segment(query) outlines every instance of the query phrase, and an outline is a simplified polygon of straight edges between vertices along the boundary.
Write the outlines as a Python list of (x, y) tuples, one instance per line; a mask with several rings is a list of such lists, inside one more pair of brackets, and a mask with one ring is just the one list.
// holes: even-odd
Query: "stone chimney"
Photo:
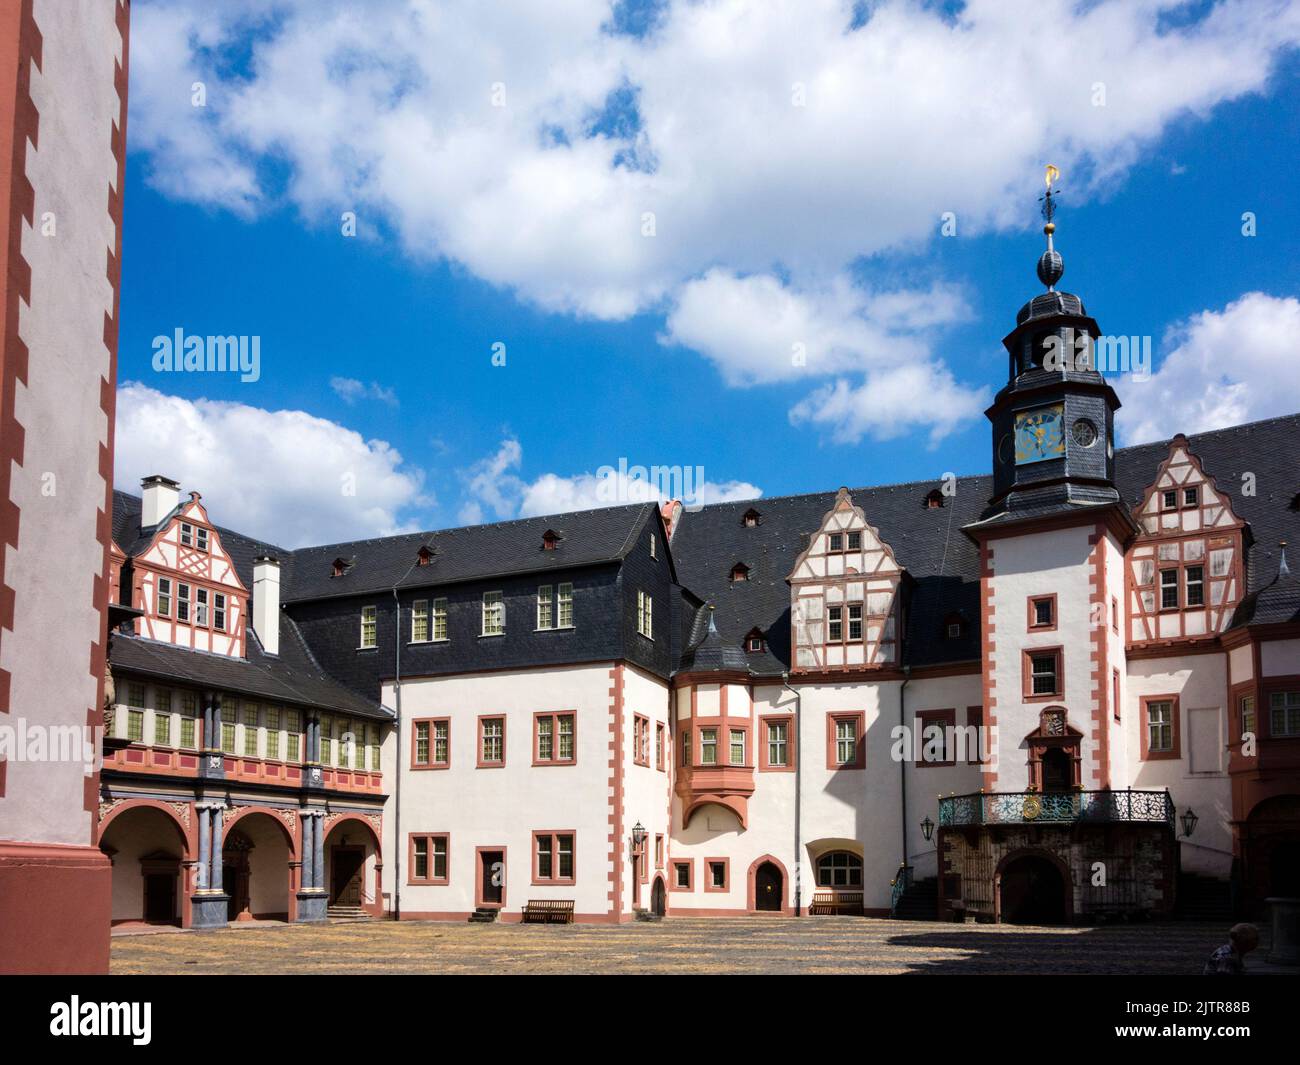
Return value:
[(174, 510), (179, 502), (180, 486), (178, 482), (160, 475), (153, 475), (142, 480), (142, 501), (141, 524), (142, 530), (154, 528)]
[(254, 559), (252, 605), (252, 615), (253, 627), (265, 652), (271, 655), (278, 655), (279, 647), (280, 583), (280, 561), (268, 556), (260, 556)]

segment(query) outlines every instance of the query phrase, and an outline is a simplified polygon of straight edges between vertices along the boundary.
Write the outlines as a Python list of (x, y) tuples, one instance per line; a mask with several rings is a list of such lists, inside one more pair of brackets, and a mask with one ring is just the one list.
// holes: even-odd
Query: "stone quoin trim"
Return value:
[(1107, 604), (1106, 575), (1107, 571), (1108, 539), (1104, 525), (1099, 523), (1089, 538), (1092, 566), (1090, 580), (1090, 620), (1089, 624), (1091, 645), (1092, 757), (1088, 772), (1092, 779), (1090, 786), (1105, 789), (1110, 787), (1110, 715), (1107, 711), (1109, 685), (1109, 629), (1106, 618)]
[[(996, 735), (997, 717), (996, 674), (995, 660), (996, 646), (995, 610), (992, 583), (994, 575), (994, 545), (986, 539), (979, 542), (980, 563), (981, 635), (981, 666), (984, 726), (990, 736)], [(996, 791), (998, 787), (998, 754), (991, 745), (989, 759), (984, 770), (982, 788), (986, 791)]]
[(607, 820), (610, 831), (608, 837), (609, 888), (607, 892), (610, 919), (616, 922), (622, 919), (622, 903), (624, 804), (623, 781), (624, 669), (623, 662), (617, 662), (610, 668), (609, 707), (608, 779), (609, 809)]

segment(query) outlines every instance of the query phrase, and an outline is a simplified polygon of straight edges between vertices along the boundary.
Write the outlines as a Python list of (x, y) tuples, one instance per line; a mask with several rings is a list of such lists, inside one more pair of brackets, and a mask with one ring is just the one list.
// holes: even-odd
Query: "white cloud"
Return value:
[(382, 386), (373, 381), (368, 384), (356, 379), (335, 376), (330, 378), (330, 388), (346, 403), (350, 406), (363, 399), (374, 399), (396, 408), (399, 404), (398, 397), (392, 388)]
[[(133, 10), (132, 145), (149, 153), (151, 180), (168, 194), (246, 212), (285, 200), (318, 221), (336, 224), (340, 210), (357, 210), (363, 233), (389, 227), (415, 256), (448, 258), (546, 308), (617, 319), (649, 307), (715, 265), (740, 276), (778, 271), (802, 287), (814, 287), (863, 256), (918, 247), (936, 232), (942, 211), (956, 212), (962, 234), (1026, 224), (1032, 176), (1048, 157), (1061, 166), (1073, 197), (1083, 200), (1097, 183), (1112, 183), (1172, 121), (1265, 87), (1278, 58), (1300, 40), (1300, 6), (1280, 0), (1224, 0), (1187, 24), (1169, 27), (1164, 0), (973, 0), (953, 16), (940, 5), (872, 4), (866, 24), (851, 30), (853, 6), (844, 1), (672, 3), (653, 32), (641, 39), (609, 33), (609, 0), (558, 0), (509, 8), (468, 0), (364, 5), (335, 0), (283, 0), (268, 17), (250, 0), (216, 6), (204, 0), (158, 0)], [(195, 79), (208, 82), (208, 108), (189, 105)], [(626, 89), (619, 112), (605, 114), (606, 100)], [(655, 237), (642, 236), (645, 213), (655, 214)], [(1065, 59), (1048, 62), (1053, 41)]]
[(1170, 351), (1147, 381), (1126, 377), (1120, 382), (1123, 405), (1116, 416), (1122, 443), (1133, 444), (1168, 438), (1179, 432), (1191, 434), (1290, 413), (1300, 409), (1300, 375), (1297, 371), (1296, 337), (1300, 335), (1300, 300), (1249, 292), (1219, 311), (1207, 310), (1169, 328), (1162, 343)]
[(180, 481), (184, 489), (201, 492), (215, 522), (288, 548), (406, 531), (416, 526), (400, 517), (403, 509), (428, 502), (421, 490), (422, 475), (405, 467), (401, 455), (383, 440), (367, 440), (348, 428), (298, 410), (270, 411), (240, 403), (169, 396), (139, 383), (128, 382), (118, 390), (114, 481), (121, 489), (138, 494), (140, 478), (159, 472)]
[(684, 498), (687, 502), (703, 504), (760, 497), (762, 492), (757, 486), (741, 481), (714, 482), (707, 479), (700, 467), (639, 466), (625, 462), (570, 476), (546, 473), (529, 482), (517, 476), (522, 462), (522, 449), (517, 440), (506, 438), (495, 453), (474, 464), (467, 479), (469, 497), (459, 512), (462, 521), (472, 524), (491, 518), (502, 519), (569, 512), (630, 503)]

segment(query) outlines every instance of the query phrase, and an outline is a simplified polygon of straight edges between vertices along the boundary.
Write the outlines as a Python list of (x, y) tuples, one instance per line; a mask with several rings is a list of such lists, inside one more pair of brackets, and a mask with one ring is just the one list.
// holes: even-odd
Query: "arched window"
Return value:
[(863, 864), (860, 857), (849, 852), (835, 851), (823, 855), (818, 858), (816, 864), (817, 886), (827, 888), (861, 888)]

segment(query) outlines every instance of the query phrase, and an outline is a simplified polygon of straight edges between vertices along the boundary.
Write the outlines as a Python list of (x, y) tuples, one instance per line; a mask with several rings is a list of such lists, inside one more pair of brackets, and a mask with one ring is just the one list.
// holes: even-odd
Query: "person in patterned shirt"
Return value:
[(1229, 942), (1215, 950), (1206, 963), (1202, 975), (1241, 975), (1245, 974), (1244, 956), (1256, 948), (1259, 941), (1259, 932), (1253, 924), (1239, 923), (1229, 930)]

